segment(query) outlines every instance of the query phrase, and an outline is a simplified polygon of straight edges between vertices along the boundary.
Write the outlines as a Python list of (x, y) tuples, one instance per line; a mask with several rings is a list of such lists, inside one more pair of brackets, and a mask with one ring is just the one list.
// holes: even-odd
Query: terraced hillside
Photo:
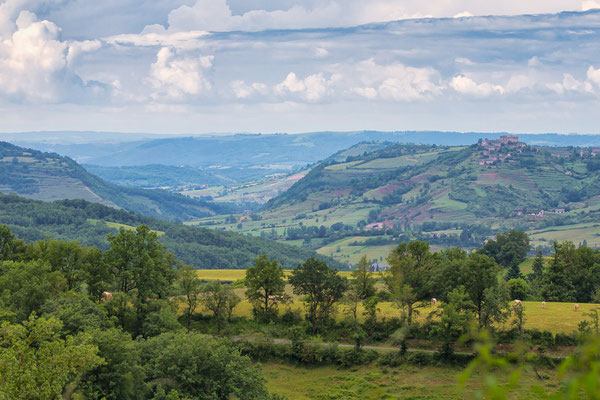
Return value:
[(34, 150), (22, 148), (5, 142), (0, 142), (0, 193), (14, 193), (30, 198), (47, 201), (67, 199), (80, 199), (141, 213), (147, 215), (171, 220), (203, 217), (232, 210), (224, 205), (216, 205), (210, 202), (195, 199), (161, 190), (149, 190), (121, 187), (107, 182), (89, 173), (69, 157), (62, 157), (54, 153), (44, 153)]
[[(353, 262), (363, 253), (372, 258), (383, 258), (399, 237), (429, 239), (435, 246), (460, 245), (473, 248), (495, 232), (513, 228), (530, 231), (535, 245), (549, 245), (552, 239), (568, 240), (574, 231), (584, 229), (588, 244), (600, 244), (600, 227), (597, 223), (600, 210), (600, 162), (593, 149), (542, 147), (528, 146), (513, 139), (511, 143), (483, 142), (469, 146), (391, 145), (365, 154), (350, 148), (346, 153), (355, 155), (338, 154), (313, 169), (286, 192), (268, 202), (266, 208), (253, 220), (239, 219), (240, 224), (228, 224), (220, 217), (210, 218), (199, 222), (272, 237), (317, 249), (323, 253)], [(373, 255), (373, 246), (379, 246), (381, 251)]]

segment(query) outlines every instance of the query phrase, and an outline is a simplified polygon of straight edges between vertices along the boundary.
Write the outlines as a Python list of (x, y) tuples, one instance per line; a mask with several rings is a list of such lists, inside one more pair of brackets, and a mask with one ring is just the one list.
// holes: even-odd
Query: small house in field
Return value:
[(558, 208), (553, 211), (557, 214), (561, 214), (566, 212), (564, 208)]

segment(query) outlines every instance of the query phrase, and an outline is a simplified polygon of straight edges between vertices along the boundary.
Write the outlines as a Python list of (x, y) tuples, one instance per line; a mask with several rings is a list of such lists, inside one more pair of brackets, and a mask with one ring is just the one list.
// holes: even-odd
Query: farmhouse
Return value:
[(374, 272), (389, 270), (391, 267), (390, 265), (384, 264), (380, 264), (377, 262), (375, 262), (370, 265), (370, 270)]

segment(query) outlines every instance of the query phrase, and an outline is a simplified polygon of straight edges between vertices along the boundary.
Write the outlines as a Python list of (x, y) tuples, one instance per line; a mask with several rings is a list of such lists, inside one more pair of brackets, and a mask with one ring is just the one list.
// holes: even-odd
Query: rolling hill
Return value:
[[(336, 154), (317, 166), (285, 192), (270, 200), (254, 221), (247, 220), (237, 227), (220, 217), (207, 218), (198, 222), (276, 238), (318, 250), (324, 254), (355, 262), (355, 257), (346, 257), (360, 249), (372, 258), (383, 258), (399, 237), (426, 239), (439, 246), (458, 245), (474, 248), (495, 232), (515, 228), (528, 231), (534, 240), (534, 245), (549, 246), (552, 239), (567, 240), (571, 237), (586, 237), (589, 244), (600, 244), (600, 227), (597, 223), (600, 211), (600, 156), (595, 155), (597, 148), (552, 147), (529, 146), (521, 142), (503, 144), (498, 141), (484, 141), (470, 146), (388, 145), (380, 149), (381, 144), (363, 143)], [(583, 228), (587, 234), (571, 235)], [(377, 253), (370, 251), (378, 245), (381, 251)]]
[(54, 153), (43, 153), (39, 151), (23, 148), (4, 142), (0, 142), (0, 193), (13, 193), (30, 198), (47, 201), (66, 199), (81, 199), (105, 205), (124, 209), (159, 218), (171, 220), (184, 220), (233, 211), (230, 207), (188, 197), (162, 190), (150, 190), (122, 187), (107, 182), (88, 172), (70, 158), (60, 156)]
[(267, 254), (288, 268), (294, 267), (311, 256), (317, 256), (327, 261), (332, 267), (343, 267), (343, 265), (329, 258), (320, 256), (312, 251), (262, 238), (250, 237), (233, 232), (225, 232), (193, 227), (157, 219), (83, 200), (63, 200), (51, 202), (45, 202), (23, 198), (13, 194), (9, 195), (0, 194), (0, 223), (8, 226), (19, 237), (27, 241), (34, 241), (49, 238), (78, 241), (87, 246), (96, 246), (103, 249), (107, 248), (106, 235), (117, 233), (119, 228), (132, 229), (144, 223), (158, 233), (160, 241), (181, 261), (199, 268), (247, 268), (259, 254)]
[[(115, 134), (96, 132), (58, 132), (11, 134), (0, 134), (0, 138), (18, 145), (66, 155), (83, 164), (105, 166), (139, 166), (153, 164), (207, 168), (217, 166), (240, 167), (264, 167), (279, 171), (321, 161), (333, 154), (365, 141), (446, 145), (469, 145), (483, 138), (496, 139), (504, 133), (413, 131), (384, 132), (378, 131), (329, 132), (325, 131), (294, 134), (248, 134), (206, 135), (159, 137), (149, 135)], [(548, 133), (520, 135), (521, 140), (530, 145), (561, 146), (600, 146), (600, 135), (565, 135)]]

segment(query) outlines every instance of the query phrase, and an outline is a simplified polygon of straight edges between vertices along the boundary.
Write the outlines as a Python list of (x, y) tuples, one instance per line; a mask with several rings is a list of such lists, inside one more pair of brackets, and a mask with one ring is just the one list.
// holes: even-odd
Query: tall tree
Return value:
[(105, 253), (105, 259), (112, 267), (115, 280), (115, 290), (123, 293), (128, 297), (132, 297), (137, 316), (137, 323), (133, 330), (136, 335), (142, 333), (142, 326), (150, 314), (160, 309), (149, 303), (167, 298), (171, 292), (175, 278), (175, 268), (180, 265), (171, 253), (167, 252), (163, 245), (159, 242), (157, 234), (149, 229), (146, 225), (141, 225), (134, 231), (121, 229), (118, 235), (109, 235), (108, 240), (111, 248)]
[(554, 251), (553, 257), (548, 266), (544, 278), (544, 282), (542, 288), (542, 294), (545, 299), (551, 301), (560, 301), (565, 302), (575, 300), (572, 276), (569, 274), (567, 261), (570, 257), (568, 255), (571, 251), (573, 246), (566, 243), (560, 244), (556, 241), (553, 243)]
[(265, 253), (256, 258), (253, 265), (246, 270), (246, 276), (245, 280), (247, 288), (246, 295), (251, 302), (252, 300), (254, 313), (258, 318), (269, 320), (277, 316), (278, 308), (278, 303), (285, 300), (285, 276), (283, 267), (275, 260), (270, 260)]
[(472, 302), (474, 303), (475, 309), (478, 319), (480, 325), (484, 325), (483, 310), (486, 298), (486, 290), (497, 285), (500, 268), (496, 262), (488, 256), (477, 253), (471, 253), (464, 264), (461, 273), (461, 281)]
[(543, 278), (544, 272), (544, 263), (543, 254), (541, 250), (538, 250), (534, 259), (532, 267), (533, 273), (532, 280), (534, 281), (541, 282)]
[(61, 329), (61, 322), (57, 319), (52, 317), (48, 319), (42, 318), (37, 319), (32, 316), (22, 325), (11, 325), (5, 322), (0, 328), (0, 398), (7, 399), (26, 399), (35, 400), (58, 399), (63, 398), (63, 392), (67, 384), (74, 381), (89, 370), (101, 364), (103, 360), (97, 356), (98, 347), (84, 342), (79, 342), (72, 337), (65, 339), (60, 338), (58, 334)]
[(350, 284), (355, 287), (357, 292), (359, 296), (362, 300), (366, 299), (375, 295), (375, 281), (370, 270), (370, 265), (367, 259), (366, 255), (363, 255), (358, 264), (355, 270), (353, 270), (351, 274), (353, 279)]
[(240, 298), (236, 295), (231, 287), (227, 285), (223, 285), (219, 280), (206, 285), (202, 291), (200, 301), (207, 309), (213, 313), (217, 323), (218, 333), (220, 334), (224, 326), (225, 322), (231, 319), (232, 312), (236, 305), (240, 302)]
[(430, 253), (428, 242), (412, 241), (408, 243), (400, 243), (396, 249), (392, 251), (388, 258), (391, 267), (386, 278), (386, 282), (394, 300), (399, 306), (406, 309), (408, 325), (411, 324), (414, 310), (416, 304), (431, 297), (434, 272), (439, 268), (439, 255)]
[(305, 263), (298, 266), (293, 270), (289, 280), (293, 287), (294, 293), (298, 295), (304, 295), (307, 306), (308, 318), (310, 322), (314, 333), (318, 332), (321, 323), (329, 317), (333, 309), (335, 303), (341, 299), (347, 288), (347, 280), (339, 275), (337, 271), (329, 268), (325, 262), (311, 256)]
[(0, 262), (11, 259), (13, 248), (13, 244), (15, 240), (14, 236), (11, 232), (8, 226), (4, 225), (0, 225)]
[(202, 289), (202, 281), (198, 278), (194, 269), (190, 266), (186, 266), (180, 270), (179, 280), (179, 284), (184, 300), (186, 307), (185, 314), (187, 330), (190, 331), (192, 319), (198, 305)]
[(480, 249), (479, 253), (494, 258), (497, 263), (507, 268), (511, 266), (514, 263), (520, 264), (524, 261), (530, 248), (530, 240), (526, 233), (521, 231), (512, 230), (507, 232), (497, 234), (495, 240), (491, 239)]
[(94, 300), (98, 302), (102, 300), (102, 294), (106, 291), (110, 290), (113, 282), (113, 277), (110, 265), (106, 262), (100, 249), (93, 247), (95, 248), (88, 249), (84, 259), (84, 282), (86, 283), (88, 295)]
[(65, 278), (69, 289), (75, 289), (84, 279), (84, 264), (86, 253), (86, 249), (81, 246), (78, 242), (67, 242), (55, 240), (46, 240), (48, 241), (35, 243), (40, 247), (40, 254), (42, 259), (48, 262), (54, 271), (60, 271)]

